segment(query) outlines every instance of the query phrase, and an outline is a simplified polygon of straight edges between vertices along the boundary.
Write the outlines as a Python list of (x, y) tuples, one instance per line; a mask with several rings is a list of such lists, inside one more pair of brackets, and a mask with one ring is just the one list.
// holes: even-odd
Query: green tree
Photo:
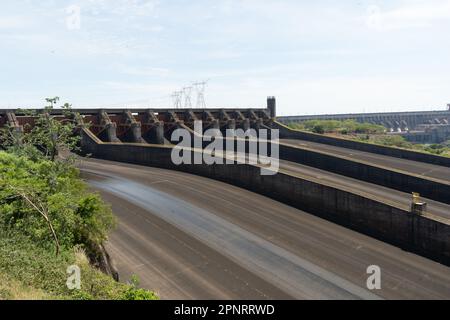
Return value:
[(56, 104), (59, 100), (59, 97), (45, 99), (49, 104), (42, 113), (38, 114), (34, 126), (27, 136), (27, 141), (41, 150), (46, 158), (48, 158), (52, 161), (54, 161), (60, 150), (67, 150), (71, 151), (76, 149), (80, 138), (75, 134), (76, 124), (76, 116), (71, 110), (71, 104), (66, 103), (62, 106), (64, 118), (59, 119), (55, 116), (51, 116), (51, 112)]
[(110, 208), (102, 201), (99, 195), (89, 192), (86, 184), (80, 179), (78, 170), (72, 166), (60, 161), (52, 161), (43, 159), (36, 161), (32, 161), (23, 156), (0, 152), (0, 229), (7, 230), (17, 230), (44, 246), (54, 245), (58, 254), (60, 246), (68, 248), (78, 245), (84, 246), (88, 253), (95, 254), (98, 247), (107, 237), (108, 233), (115, 225), (115, 220)]
[(70, 104), (66, 103), (60, 107), (63, 111), (61, 116), (52, 115), (52, 112), (59, 101), (59, 97), (45, 99), (48, 104), (43, 110), (37, 111), (24, 111), (25, 114), (34, 118), (34, 124), (25, 126), (23, 132), (19, 132), (13, 128), (9, 127), (4, 128), (0, 133), (0, 141), (4, 148), (8, 149), (18, 154), (25, 155), (35, 160), (41, 156), (53, 161), (55, 161), (60, 151), (77, 151), (80, 137), (76, 132), (78, 115), (73, 112)]

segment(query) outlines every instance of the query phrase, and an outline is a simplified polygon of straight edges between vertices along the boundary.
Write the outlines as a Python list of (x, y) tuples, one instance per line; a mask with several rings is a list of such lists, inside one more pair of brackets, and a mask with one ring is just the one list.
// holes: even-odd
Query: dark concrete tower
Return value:
[(276, 116), (276, 98), (272, 96), (267, 98), (267, 108), (269, 109), (271, 118), (275, 118)]

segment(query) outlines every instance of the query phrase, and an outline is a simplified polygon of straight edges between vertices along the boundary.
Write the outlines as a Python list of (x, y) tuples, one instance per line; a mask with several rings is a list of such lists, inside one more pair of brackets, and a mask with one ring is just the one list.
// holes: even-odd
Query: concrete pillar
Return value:
[(143, 139), (147, 142), (153, 144), (165, 144), (164, 135), (164, 122), (159, 120), (159, 119), (152, 111), (148, 110), (141, 116), (142, 125), (141, 130)]
[(258, 131), (259, 130), (262, 128), (263, 124), (263, 119), (257, 119), (252, 121), (251, 122), (251, 128), (252, 128)]
[(250, 119), (245, 119), (241, 121), (241, 128), (245, 131), (249, 130), (251, 127), (250, 123)]
[(149, 143), (154, 144), (164, 144), (164, 123), (162, 122), (156, 122), (156, 123), (149, 125), (148, 129), (143, 135), (144, 140)]
[(242, 129), (245, 131), (246, 131), (251, 128), (250, 119), (249, 119), (245, 117), (244, 116), (241, 111), (236, 110), (235, 112), (234, 110), (234, 114), (236, 118), (236, 123), (237, 127)]
[(387, 126), (391, 133), (392, 132), (396, 129), (393, 127), (395, 127), (393, 123), (391, 121), (387, 120), (386, 121)]
[(23, 126), (20, 125), (17, 119), (15, 114), (12, 112), (7, 112), (6, 114), (7, 122), (13, 136), (17, 143), (21, 144), (22, 142), (22, 136), (24, 131)]
[(181, 121), (178, 116), (176, 112), (172, 111), (168, 111), (167, 113), (167, 117), (169, 120), (169, 122), (178, 123)]
[(16, 131), (19, 132), (23, 132), (23, 126), (20, 125), (15, 114), (12, 112), (7, 112), (6, 114), (8, 125)]
[(99, 138), (104, 141), (107, 142), (121, 142), (117, 137), (117, 124), (112, 122), (109, 117), (107, 113), (103, 110), (102, 109), (99, 113), (100, 123), (103, 128), (103, 129), (99, 134)]
[(143, 138), (142, 139), (141, 128), (141, 123), (137, 121), (136, 120), (130, 111), (126, 111), (123, 115), (122, 117), (124, 124), (124, 125), (128, 126), (128, 130), (127, 130), (122, 138), (124, 141), (134, 143), (143, 143), (145, 142)]
[(250, 126), (252, 129), (259, 130), (261, 127), (263, 123), (263, 121), (253, 110), (249, 109), (246, 113), (247, 117), (250, 121)]
[(192, 110), (186, 110), (185, 113), (185, 123), (188, 122), (193, 122), (197, 120), (198, 120), (195, 114)]
[(408, 130), (408, 125), (406, 121), (405, 120), (401, 120), (400, 123), (400, 128), (402, 132), (404, 132)]
[(215, 119), (215, 118), (211, 113), (210, 111), (204, 111), (203, 114), (202, 118), (203, 122), (203, 128), (204, 130), (213, 129), (220, 129), (220, 123), (218, 119)]
[(232, 130), (236, 129), (236, 121), (233, 119), (229, 119), (226, 124), (226, 129), (234, 129)]
[(225, 130), (228, 129), (236, 129), (236, 120), (231, 118), (224, 109), (219, 112), (220, 127), (223, 133), (225, 133)]
[(171, 142), (171, 138), (173, 131), (184, 126), (184, 120), (181, 120), (178, 116), (176, 112), (172, 111), (168, 111), (165, 115), (165, 119), (169, 119), (164, 124), (164, 135), (167, 140)]

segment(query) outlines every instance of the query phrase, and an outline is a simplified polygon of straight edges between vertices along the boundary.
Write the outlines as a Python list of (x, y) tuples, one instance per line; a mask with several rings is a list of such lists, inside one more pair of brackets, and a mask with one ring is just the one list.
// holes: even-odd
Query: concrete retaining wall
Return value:
[(291, 129), (284, 125), (275, 121), (272, 125), (274, 129), (280, 129), (280, 139), (298, 139), (315, 142), (340, 147), (379, 154), (399, 158), (428, 163), (438, 165), (450, 167), (450, 158), (444, 157), (418, 152), (397, 148), (377, 145), (333, 137)]
[(172, 147), (156, 145), (102, 143), (86, 130), (83, 134), (82, 146), (85, 153), (89, 153), (96, 158), (177, 170), (194, 174), (218, 180), (235, 185), (266, 196), (318, 216), (374, 237), (402, 248), (422, 255), (450, 266), (450, 222), (429, 216), (419, 216), (411, 214), (407, 208), (395, 207), (355, 194), (316, 182), (285, 174), (281, 172), (274, 176), (261, 176), (259, 167), (248, 165), (187, 165), (175, 166), (171, 160)]
[(371, 165), (363, 162), (355, 161), (336, 156), (301, 148), (293, 147), (284, 145), (280, 145), (280, 159), (298, 163), (324, 170), (357, 179), (409, 193), (416, 192), (427, 198), (445, 203), (450, 204), (450, 185), (443, 181), (441, 182), (431, 178), (426, 178), (416, 175), (408, 174), (379, 166)]
[[(408, 193), (417, 192), (423, 197), (445, 203), (450, 204), (450, 184), (445, 181), (440, 180), (407, 173), (378, 165), (374, 165), (367, 162), (359, 161), (319, 151), (315, 151), (305, 147), (291, 146), (280, 144), (279, 151), (279, 155), (280, 159), (289, 161), (331, 172), (341, 175), (364, 181)], [(247, 152), (249, 150), (248, 141), (245, 142)], [(206, 147), (210, 142), (204, 142), (202, 147)], [(224, 141), (222, 142), (224, 151), (225, 149)], [(237, 142), (235, 139), (235, 151)]]

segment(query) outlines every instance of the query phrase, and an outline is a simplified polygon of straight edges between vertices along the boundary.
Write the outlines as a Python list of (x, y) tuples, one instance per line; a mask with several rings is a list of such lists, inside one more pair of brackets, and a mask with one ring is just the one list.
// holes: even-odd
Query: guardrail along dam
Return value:
[[(142, 286), (156, 290), (162, 299), (450, 299), (450, 158), (407, 150), (370, 144), (290, 129), (277, 119), (275, 98), (270, 97), (266, 108), (243, 109), (76, 109), (77, 134), (81, 135), (81, 156), (79, 165), (83, 178), (110, 203), (119, 220), (118, 228), (110, 237), (107, 248), (117, 267), (121, 280), (127, 281), (133, 273), (139, 277)], [(229, 163), (225, 161), (210, 164), (174, 163), (171, 157), (177, 144), (172, 135), (178, 129), (184, 129), (194, 139), (212, 129), (225, 133), (229, 129), (279, 130), (279, 141), (270, 140), (268, 145), (279, 149), (279, 168), (276, 174), (261, 175), (264, 164), (259, 162)], [(33, 126), (35, 117), (22, 110), (0, 110), (0, 127), (6, 126), (18, 134)], [(375, 267), (381, 272), (381, 286), (375, 289), (369, 285), (371, 270)], [(209, 142), (202, 141), (201, 145), (189, 145), (192, 156), (202, 155), (202, 150)], [(52, 109), (50, 114), (64, 122), (67, 116), (62, 110)], [(195, 121), (202, 121), (202, 132), (195, 131)], [(216, 139), (223, 145), (230, 143), (230, 138)], [(226, 160), (227, 154), (216, 153), (216, 157)], [(231, 145), (237, 145), (241, 139), (232, 138)], [(249, 149), (250, 141), (244, 138), (245, 150)], [(412, 193), (420, 194), (420, 200), (413, 198)]]

